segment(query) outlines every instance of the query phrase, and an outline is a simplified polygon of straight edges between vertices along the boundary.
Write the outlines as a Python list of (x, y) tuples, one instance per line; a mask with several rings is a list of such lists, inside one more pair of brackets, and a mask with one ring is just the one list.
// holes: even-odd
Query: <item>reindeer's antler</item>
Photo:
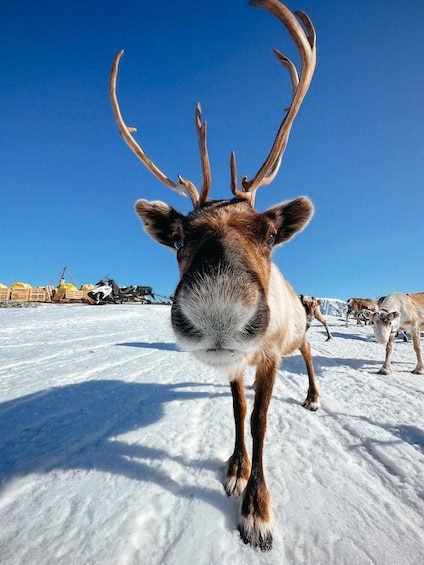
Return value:
[(306, 33), (293, 13), (284, 5), (277, 0), (250, 0), (249, 5), (265, 9), (278, 18), (286, 28), (292, 37), (301, 55), (301, 67), (300, 80), (295, 66), (288, 58), (275, 49), (273, 51), (277, 58), (288, 69), (292, 82), (293, 94), (291, 104), (277, 134), (270, 152), (264, 163), (254, 177), (249, 181), (246, 176), (241, 179), (242, 191), (237, 189), (235, 175), (236, 168), (234, 152), (231, 157), (232, 192), (237, 196), (249, 200), (253, 207), (255, 192), (259, 187), (269, 184), (275, 177), (279, 169), (288, 140), (292, 125), (310, 85), (316, 64), (316, 35), (312, 22), (304, 12), (299, 11), (295, 12), (306, 28)]
[(118, 102), (116, 91), (116, 85), (119, 63), (124, 52), (122, 49), (115, 57), (110, 74), (109, 91), (114, 115), (123, 139), (135, 154), (150, 171), (163, 183), (170, 188), (185, 196), (185, 189), (189, 194), (194, 208), (202, 206), (207, 199), (211, 183), (211, 179), (210, 166), (206, 143), (206, 122), (202, 122), (201, 117), (201, 109), (200, 104), (196, 104), (195, 123), (198, 137), (203, 177), (203, 181), (200, 196), (193, 182), (184, 179), (178, 174), (178, 184), (171, 181), (153, 162), (146, 154), (131, 134), (136, 131), (136, 128), (128, 127), (123, 119)]
[[(278, 59), (288, 70), (291, 78), (293, 92), (291, 104), (277, 134), (269, 154), (264, 163), (254, 177), (250, 181), (244, 176), (241, 181), (242, 189), (237, 188), (236, 162), (234, 151), (231, 156), (231, 190), (235, 196), (249, 201), (253, 207), (256, 190), (260, 187), (269, 184), (275, 177), (279, 169), (288, 140), (292, 125), (310, 85), (316, 64), (316, 37), (314, 28), (309, 18), (305, 13), (300, 11), (293, 13), (283, 4), (277, 0), (250, 0), (249, 4), (256, 7), (264, 8), (279, 19), (291, 35), (301, 55), (301, 72), (299, 78), (295, 65), (285, 56), (275, 49), (273, 50)], [(203, 178), (200, 195), (194, 184), (178, 175), (178, 184), (171, 181), (147, 156), (131, 134), (137, 129), (128, 127), (122, 118), (116, 94), (116, 82), (119, 63), (124, 50), (121, 50), (114, 59), (110, 76), (110, 94), (114, 115), (123, 139), (136, 155), (153, 174), (165, 185), (185, 196), (185, 189), (189, 194), (194, 208), (200, 207), (207, 201), (211, 183), (211, 177), (210, 166), (206, 142), (206, 122), (202, 122), (200, 104), (196, 105), (195, 122), (199, 145)], [(295, 14), (302, 21), (307, 33), (296, 18)]]

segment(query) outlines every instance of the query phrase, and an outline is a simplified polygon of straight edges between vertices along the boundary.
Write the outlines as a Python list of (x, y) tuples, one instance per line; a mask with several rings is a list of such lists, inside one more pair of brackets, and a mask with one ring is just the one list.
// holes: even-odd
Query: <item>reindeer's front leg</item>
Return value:
[(330, 331), (327, 323), (325, 319), (324, 318), (320, 318), (319, 320), (324, 326), (326, 330), (327, 334), (327, 341), (331, 340), (333, 337)]
[(389, 338), (386, 347), (386, 356), (384, 364), (378, 372), (380, 374), (387, 375), (392, 373), (391, 361), (391, 357), (393, 352), (394, 345), (396, 334), (392, 333)]
[(235, 425), (235, 444), (234, 451), (227, 463), (227, 478), (224, 487), (228, 496), (233, 495), (239, 496), (244, 491), (250, 475), (251, 466), (245, 445), (244, 423), (246, 414), (246, 403), (243, 378), (241, 377), (231, 382), (231, 387), (233, 398), (233, 406)]
[(351, 309), (350, 311), (348, 307), (346, 315), (346, 327), (348, 327), (348, 320), (350, 312), (351, 314)]
[(265, 480), (263, 468), (263, 454), (264, 440), (266, 429), (267, 413), (278, 365), (278, 359), (268, 360), (262, 362), (257, 368), (255, 386), (255, 401), (251, 419), (251, 429), (253, 441), (252, 462), (252, 469), (246, 489), (243, 496), (239, 526), (239, 530), (244, 543), (250, 543), (255, 546), (259, 546), (261, 550), (266, 551), (272, 549), (272, 530), (273, 512)]
[(305, 341), (300, 350), (306, 365), (309, 383), (307, 396), (302, 405), (312, 411), (316, 411), (319, 407), (319, 393), (318, 388), (316, 384), (312, 357), (311, 350), (309, 342), (305, 340)]
[(413, 344), (417, 359), (417, 364), (415, 368), (412, 372), (415, 374), (424, 374), (424, 368), (421, 351), (420, 338), (420, 334), (419, 330), (414, 330), (412, 333)]

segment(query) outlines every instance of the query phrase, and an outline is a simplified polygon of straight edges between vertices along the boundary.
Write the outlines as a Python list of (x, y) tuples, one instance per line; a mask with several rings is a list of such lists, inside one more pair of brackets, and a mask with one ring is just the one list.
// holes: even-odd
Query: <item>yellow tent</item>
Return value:
[(14, 282), (16, 283), (12, 283), (11, 288), (14, 289), (27, 289), (32, 288), (30, 284), (22, 282)]
[(62, 288), (66, 290), (78, 290), (78, 288), (74, 285), (70, 283), (65, 283), (60, 285), (56, 288)]

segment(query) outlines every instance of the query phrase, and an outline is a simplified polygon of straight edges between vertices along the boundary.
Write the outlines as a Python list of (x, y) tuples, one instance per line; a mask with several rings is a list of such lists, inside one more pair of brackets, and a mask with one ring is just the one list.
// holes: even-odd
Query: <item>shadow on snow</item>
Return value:
[(222, 509), (226, 496), (217, 496), (216, 491), (197, 487), (193, 485), (183, 486), (173, 480), (159, 465), (164, 461), (175, 461), (187, 468), (192, 467), (209, 470), (216, 474), (220, 474), (222, 462), (212, 459), (197, 459), (171, 455), (166, 450), (144, 446), (139, 443), (130, 444), (118, 436), (148, 426), (160, 420), (164, 413), (164, 406), (169, 402), (226, 396), (230, 397), (230, 391), (219, 393), (207, 391), (209, 385), (205, 383), (185, 383), (169, 384), (147, 383), (130, 383), (118, 380), (93, 380), (76, 384), (45, 390), (0, 404), (0, 427), (2, 431), (0, 443), (0, 487), (4, 486), (9, 480), (32, 473), (46, 473), (53, 469), (74, 469), (97, 470), (125, 476), (138, 481), (152, 482), (177, 495), (189, 498), (196, 497)]
[(159, 342), (125, 342), (115, 344), (119, 346), (124, 346), (140, 348), (151, 349), (155, 349), (173, 351), (180, 351), (180, 350), (175, 343)]

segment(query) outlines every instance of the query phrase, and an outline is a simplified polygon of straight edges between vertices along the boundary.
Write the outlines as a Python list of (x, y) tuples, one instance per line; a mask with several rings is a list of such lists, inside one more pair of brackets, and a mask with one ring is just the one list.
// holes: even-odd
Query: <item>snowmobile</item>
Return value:
[(135, 285), (131, 286), (125, 287), (120, 287), (121, 294), (124, 302), (138, 302), (142, 304), (151, 304), (151, 300), (148, 299), (147, 296), (151, 296), (154, 300), (155, 296), (152, 289), (153, 288), (146, 286), (142, 286)]
[(104, 278), (97, 283), (94, 288), (87, 292), (87, 296), (85, 300), (86, 303), (94, 305), (113, 304), (122, 303), (124, 300), (123, 295), (119, 287), (116, 282), (112, 279), (108, 278)]

